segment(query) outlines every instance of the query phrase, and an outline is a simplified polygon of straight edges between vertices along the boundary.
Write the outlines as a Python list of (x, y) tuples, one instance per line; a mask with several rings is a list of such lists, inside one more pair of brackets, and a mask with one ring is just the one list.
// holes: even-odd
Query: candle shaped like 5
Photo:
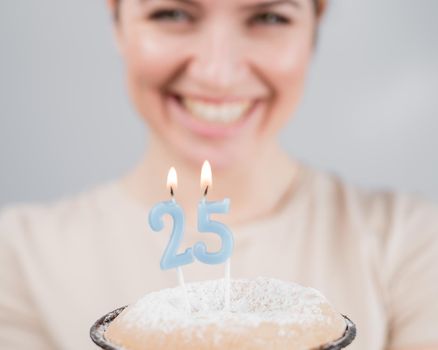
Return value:
[(194, 259), (192, 252), (192, 248), (187, 248), (184, 253), (176, 254), (181, 243), (183, 237), (185, 221), (184, 214), (182, 208), (178, 205), (173, 197), (174, 193), (174, 189), (177, 185), (177, 177), (175, 169), (172, 167), (169, 171), (167, 182), (167, 186), (169, 187), (172, 197), (170, 201), (161, 202), (154, 206), (149, 213), (149, 226), (155, 231), (160, 231), (164, 228), (164, 224), (162, 217), (167, 214), (171, 216), (173, 220), (173, 227), (171, 237), (165, 250), (160, 263), (161, 270), (165, 270), (175, 268), (192, 263)]
[(220, 236), (222, 244), (220, 251), (212, 253), (207, 252), (207, 248), (204, 242), (198, 242), (195, 244), (193, 253), (198, 261), (208, 264), (220, 264), (226, 262), (230, 257), (232, 253), (234, 244), (233, 235), (227, 226), (219, 222), (210, 219), (210, 214), (215, 213), (228, 213), (230, 202), (228, 198), (221, 201), (206, 201), (206, 197), (208, 190), (212, 183), (211, 169), (209, 163), (205, 162), (202, 168), (201, 177), (201, 186), (204, 190), (204, 198), (199, 202), (198, 209), (198, 231), (206, 233), (214, 233)]

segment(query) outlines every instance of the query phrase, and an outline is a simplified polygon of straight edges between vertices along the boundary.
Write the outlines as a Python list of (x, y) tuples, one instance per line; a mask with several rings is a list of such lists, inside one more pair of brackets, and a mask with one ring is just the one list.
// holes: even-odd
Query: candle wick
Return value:
[(174, 191), (172, 186), (170, 186), (170, 193), (173, 198), (174, 196)]
[(207, 185), (204, 192), (204, 197), (208, 196), (207, 195), (209, 186)]

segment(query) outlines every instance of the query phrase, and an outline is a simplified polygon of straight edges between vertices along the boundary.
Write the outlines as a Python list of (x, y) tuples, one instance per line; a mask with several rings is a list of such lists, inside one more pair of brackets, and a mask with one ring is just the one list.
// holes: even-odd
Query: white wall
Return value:
[[(126, 94), (121, 63), (114, 48), (109, 20), (104, 1), (74, 0), (16, 0), (0, 2), (0, 205), (11, 202), (49, 199), (72, 193), (107, 179), (116, 177), (132, 166), (141, 153), (145, 137), (144, 128), (132, 108)], [(313, 165), (339, 173), (351, 182), (374, 187), (384, 187), (419, 193), (438, 201), (438, 39), (438, 0), (411, 1), (407, 0), (331, 0), (329, 13), (325, 21), (307, 92), (299, 112), (283, 134), (283, 142), (295, 155)]]

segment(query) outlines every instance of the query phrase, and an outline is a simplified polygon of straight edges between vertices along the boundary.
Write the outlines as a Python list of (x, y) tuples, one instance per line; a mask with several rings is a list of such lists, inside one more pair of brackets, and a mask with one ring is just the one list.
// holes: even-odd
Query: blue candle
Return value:
[(161, 269), (165, 270), (175, 268), (192, 263), (194, 259), (192, 252), (192, 248), (187, 248), (184, 253), (176, 254), (183, 239), (185, 220), (183, 210), (176, 202), (173, 197), (174, 192), (174, 188), (176, 188), (177, 183), (176, 170), (172, 167), (169, 172), (168, 177), (168, 185), (172, 196), (172, 200), (161, 202), (154, 206), (149, 213), (149, 224), (153, 231), (161, 231), (164, 227), (164, 223), (162, 219), (164, 215), (170, 215), (173, 220), (173, 227), (170, 239), (161, 259), (160, 265)]
[(221, 239), (221, 249), (216, 252), (208, 252), (204, 242), (197, 242), (194, 246), (193, 253), (197, 260), (207, 264), (220, 264), (226, 262), (230, 257), (232, 253), (234, 244), (233, 235), (227, 226), (222, 223), (210, 219), (210, 214), (217, 213), (228, 213), (230, 202), (228, 198), (221, 201), (206, 201), (205, 197), (212, 182), (211, 169), (209, 164), (206, 160), (202, 168), (201, 179), (201, 187), (205, 188), (204, 193), (204, 197), (200, 202), (198, 206), (198, 231), (205, 233), (213, 233), (218, 235)]
[(209, 216), (213, 213), (228, 213), (230, 202), (228, 198), (221, 201), (207, 201), (203, 199), (200, 202), (198, 206), (198, 231), (206, 233), (214, 233), (220, 236), (222, 244), (220, 250), (212, 253), (207, 252), (207, 248), (204, 242), (197, 242), (194, 247), (194, 256), (200, 261), (207, 264), (221, 264), (228, 260), (231, 256), (234, 244), (232, 233), (227, 226), (219, 222), (211, 220)]

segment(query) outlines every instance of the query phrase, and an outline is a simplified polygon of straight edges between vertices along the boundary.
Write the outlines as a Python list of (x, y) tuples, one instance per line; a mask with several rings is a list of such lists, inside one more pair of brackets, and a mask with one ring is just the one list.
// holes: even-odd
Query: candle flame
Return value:
[(176, 169), (173, 167), (172, 166), (169, 170), (167, 178), (167, 187), (170, 191), (172, 196), (174, 195), (174, 191), (177, 187), (177, 176)]
[(203, 192), (204, 196), (206, 196), (208, 189), (212, 187), (212, 173), (210, 164), (206, 159), (203, 164), (201, 172), (201, 178), (200, 183), (201, 189)]

